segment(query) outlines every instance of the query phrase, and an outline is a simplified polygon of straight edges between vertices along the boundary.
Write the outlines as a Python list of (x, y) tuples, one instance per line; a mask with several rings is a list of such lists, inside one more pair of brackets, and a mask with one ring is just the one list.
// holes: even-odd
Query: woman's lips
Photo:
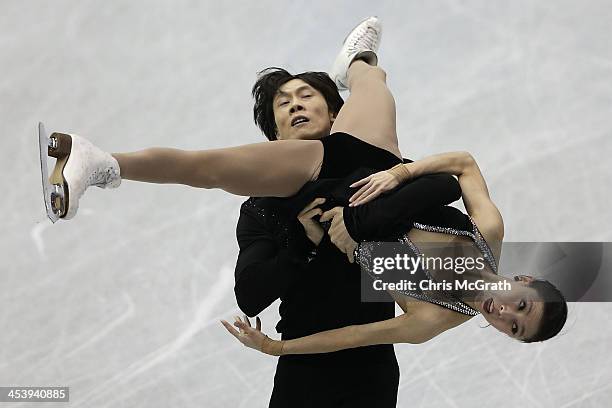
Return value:
[(491, 298), (489, 298), (483, 302), (483, 310), (490, 314), (492, 312), (493, 306), (493, 299)]

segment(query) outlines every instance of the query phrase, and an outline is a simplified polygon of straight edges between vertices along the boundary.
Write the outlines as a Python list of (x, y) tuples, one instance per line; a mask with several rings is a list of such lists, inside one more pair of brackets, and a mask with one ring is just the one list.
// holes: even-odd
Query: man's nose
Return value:
[(290, 109), (290, 113), (294, 113), (297, 111), (304, 110), (304, 108), (299, 102), (295, 102), (291, 107)]

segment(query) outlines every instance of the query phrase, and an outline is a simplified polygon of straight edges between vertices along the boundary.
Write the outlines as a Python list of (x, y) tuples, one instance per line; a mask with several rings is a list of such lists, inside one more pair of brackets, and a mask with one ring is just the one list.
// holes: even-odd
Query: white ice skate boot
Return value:
[[(53, 133), (48, 139), (47, 155), (57, 159), (54, 169), (48, 181), (51, 185), (46, 187), (43, 173), (43, 185), (45, 189), (45, 200), (49, 217), (53, 223), (58, 219), (68, 220), (75, 216), (79, 205), (79, 200), (89, 186), (96, 186), (102, 188), (117, 188), (121, 182), (119, 164), (111, 154), (103, 151), (84, 138), (73, 134)], [(41, 141), (41, 167), (47, 163), (42, 163), (43, 145)]]
[(382, 25), (380, 21), (377, 17), (369, 17), (356, 26), (348, 35), (345, 39), (342, 47), (329, 73), (330, 77), (336, 84), (339, 90), (344, 90), (348, 89), (348, 69), (351, 63), (356, 59), (361, 59), (371, 65), (376, 66), (378, 61), (376, 53), (378, 49), (382, 35)]

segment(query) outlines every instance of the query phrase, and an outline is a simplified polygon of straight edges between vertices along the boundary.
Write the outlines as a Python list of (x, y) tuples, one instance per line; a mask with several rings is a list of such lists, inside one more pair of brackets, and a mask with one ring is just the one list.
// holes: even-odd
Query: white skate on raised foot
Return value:
[(352, 61), (356, 59), (361, 59), (372, 65), (376, 66), (378, 61), (376, 53), (378, 49), (382, 35), (382, 23), (376, 16), (367, 18), (357, 25), (347, 36), (343, 41), (343, 45), (329, 73), (330, 78), (335, 82), (339, 90), (348, 90), (348, 69)]
[[(87, 188), (94, 185), (103, 188), (117, 188), (121, 182), (119, 165), (111, 155), (101, 150), (85, 139), (77, 135), (60, 133), (53, 133), (48, 136), (42, 123), (39, 123), (38, 128), (41, 173), (45, 206), (49, 218), (53, 224), (59, 219), (67, 220), (73, 218), (78, 210), (79, 200)], [(54, 157), (56, 161), (53, 171), (49, 177), (47, 161), (49, 157)]]

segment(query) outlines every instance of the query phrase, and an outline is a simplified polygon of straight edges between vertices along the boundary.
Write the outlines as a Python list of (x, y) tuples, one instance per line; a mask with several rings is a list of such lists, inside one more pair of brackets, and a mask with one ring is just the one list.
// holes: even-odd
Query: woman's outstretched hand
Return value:
[(350, 185), (350, 187), (356, 188), (357, 187), (361, 187), (349, 200), (349, 207), (357, 206), (368, 202), (374, 199), (384, 192), (391, 190), (399, 185), (398, 179), (391, 173), (387, 171), (380, 171), (362, 179)]
[[(233, 317), (235, 321), (233, 326), (225, 320), (221, 320), (221, 322), (228, 332), (241, 342), (244, 346), (252, 348), (259, 351), (262, 351), (265, 339), (268, 337), (261, 332), (261, 321), (259, 317), (256, 317), (256, 327), (253, 328), (246, 314), (243, 319), (237, 316)], [(234, 328), (235, 325), (238, 329)]]

